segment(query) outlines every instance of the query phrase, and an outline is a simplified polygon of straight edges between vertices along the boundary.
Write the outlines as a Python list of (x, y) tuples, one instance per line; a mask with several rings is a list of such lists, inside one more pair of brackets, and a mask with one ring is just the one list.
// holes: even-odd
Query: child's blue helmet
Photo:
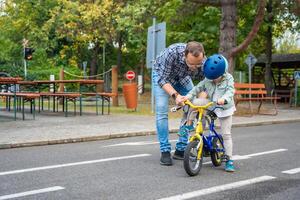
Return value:
[(216, 79), (224, 74), (228, 67), (228, 63), (225, 57), (220, 54), (215, 54), (211, 56), (207, 58), (207, 59), (205, 62), (203, 67), (204, 75), (206, 78), (211, 80)]

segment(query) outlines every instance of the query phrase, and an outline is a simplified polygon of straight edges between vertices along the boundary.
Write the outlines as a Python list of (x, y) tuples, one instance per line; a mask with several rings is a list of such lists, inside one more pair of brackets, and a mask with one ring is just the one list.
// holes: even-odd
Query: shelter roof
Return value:
[[(276, 67), (280, 68), (289, 69), (300, 68), (300, 53), (296, 54), (273, 54), (272, 57), (272, 67)], [(258, 62), (254, 65), (257, 66), (265, 67), (266, 60), (266, 56), (267, 55), (263, 54), (258, 57), (257, 61)]]

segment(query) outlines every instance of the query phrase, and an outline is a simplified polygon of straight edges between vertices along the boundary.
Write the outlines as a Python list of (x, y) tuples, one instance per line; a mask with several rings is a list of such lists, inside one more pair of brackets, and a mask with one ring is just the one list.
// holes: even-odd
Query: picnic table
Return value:
[(25, 93), (17, 92), (16, 87), (17, 83), (23, 79), (19, 78), (5, 77), (0, 77), (0, 85), (13, 85), (14, 87), (13, 92), (9, 92), (9, 91), (6, 92), (0, 91), (0, 96), (6, 97), (6, 109), (7, 107), (10, 112), (10, 99), (13, 98), (13, 104), (14, 116), (14, 120), (16, 120), (17, 104), (17, 98), (21, 98), (22, 106), (22, 118), (24, 121), (25, 117), (24, 110), (25, 110), (24, 106), (25, 102), (30, 102), (30, 110), (33, 115), (34, 120), (35, 118), (35, 99), (38, 98), (39, 98), (39, 94), (34, 93), (30, 92)]
[[(46, 80), (28, 81), (24, 81), (20, 78), (5, 78), (0, 79), (0, 84), (10, 84), (14, 85), (14, 95), (7, 93), (3, 93), (2, 96), (12, 97), (14, 101), (14, 106), (15, 120), (16, 118), (16, 104), (17, 97), (20, 97), (27, 101), (31, 101), (31, 112), (35, 110), (35, 99), (38, 98), (39, 100), (39, 113), (40, 111), (41, 107), (43, 111), (43, 99), (48, 97), (49, 101), (52, 96), (53, 100), (53, 111), (57, 110), (58, 106), (58, 99), (62, 99), (64, 103), (63, 104), (63, 109), (66, 117), (68, 114), (68, 101), (72, 101), (74, 104), (74, 114), (76, 114), (76, 100), (80, 99), (79, 100), (80, 104), (80, 115), (82, 115), (82, 111), (83, 105), (82, 100), (83, 96), (92, 96), (96, 98), (96, 113), (98, 116), (98, 100), (102, 98), (102, 114), (104, 114), (104, 105), (106, 101), (108, 104), (108, 115), (110, 112), (110, 99), (118, 94), (116, 94), (109, 92), (96, 92), (98, 91), (89, 92), (83, 91), (83, 85), (96, 85), (105, 83), (103, 80), (88, 80), (84, 79), (70, 80)], [(61, 91), (63, 92), (57, 91), (57, 86), (62, 83), (71, 84), (79, 84), (79, 91), (69, 92)], [(25, 86), (32, 86), (31, 91), (27, 91), (23, 90), (21, 92), (17, 92), (16, 85)], [(53, 84), (53, 91), (43, 91), (43, 86), (49, 87)], [(22, 111), (24, 112), (24, 108)]]
[[(79, 79), (77, 80), (50, 80), (28, 81), (19, 81), (18, 84), (25, 85), (32, 85), (36, 87), (38, 91), (41, 95), (42, 104), (41, 106), (43, 111), (43, 98), (48, 97), (48, 98), (53, 97), (53, 110), (54, 112), (57, 107), (55, 102), (55, 98), (65, 98), (66, 100), (70, 100), (74, 102), (74, 106), (77, 98), (79, 98), (80, 102), (80, 115), (82, 115), (82, 97), (85, 96), (94, 96), (96, 99), (96, 113), (98, 116), (98, 101), (101, 97), (102, 101), (102, 114), (104, 114), (104, 104), (106, 100), (108, 104), (108, 115), (110, 112), (110, 99), (114, 96), (116, 96), (116, 94), (109, 92), (83, 92), (82, 86), (87, 85), (95, 85), (102, 84), (105, 82), (102, 80), (93, 80)], [(79, 91), (77, 92), (57, 92), (56, 89), (57, 84), (61, 84), (62, 83), (74, 83), (79, 84)], [(54, 85), (53, 90), (53, 92), (43, 92), (41, 91), (42, 85), (47, 85), (50, 89), (50, 85)], [(39, 105), (40, 105), (40, 101), (39, 100)], [(40, 106), (39, 107), (40, 110)]]

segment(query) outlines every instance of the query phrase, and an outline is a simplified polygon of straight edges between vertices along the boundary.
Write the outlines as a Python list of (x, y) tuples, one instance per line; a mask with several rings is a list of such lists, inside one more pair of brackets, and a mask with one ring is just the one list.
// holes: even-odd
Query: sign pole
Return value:
[(166, 23), (164, 22), (156, 24), (156, 19), (157, 18), (153, 17), (153, 25), (149, 27), (148, 26), (147, 43), (147, 53), (146, 58), (147, 68), (151, 68), (151, 112), (154, 113), (154, 106), (155, 102), (154, 95), (154, 89), (153, 74), (154, 72), (152, 68), (154, 67), (156, 56), (158, 54), (166, 48)]
[[(249, 79), (248, 81), (250, 85), (252, 81), (252, 68), (255, 64), (257, 61), (256, 57), (251, 53), (247, 56), (247, 57), (245, 61), (245, 62), (248, 66), (248, 71)], [(252, 104), (251, 99), (252, 95), (251, 92), (251, 88), (249, 88), (250, 93), (249, 95), (250, 99), (249, 104), (250, 102), (250, 108), (252, 113)]]
[(297, 92), (298, 94), (297, 90), (298, 86), (298, 82), (299, 81), (295, 80), (295, 91), (294, 95), (295, 97), (294, 96), (295, 100), (295, 104), (294, 102), (296, 108), (297, 104)]
[[(26, 81), (27, 79), (27, 62), (25, 58), (24, 59), (24, 77)], [(24, 57), (25, 55), (25, 47), (24, 49)]]
[(103, 57), (102, 55), (103, 59), (102, 57), (103, 61), (103, 78), (105, 75), (105, 63), (106, 65), (105, 61), (105, 57), (106, 51), (105, 46), (107, 45), (103, 44)]
[(83, 65), (84, 75), (84, 79), (87, 79), (86, 69), (87, 65), (87, 61), (83, 61)]
[[(155, 36), (156, 34), (156, 19), (154, 16), (153, 21), (153, 31), (152, 29), (153, 33), (153, 59), (152, 57), (153, 64), (154, 64), (156, 52), (155, 53), (156, 47), (156, 40), (155, 42), (156, 38)], [(152, 83), (151, 86), (152, 84), (151, 91), (151, 112), (154, 113), (154, 92), (153, 77), (153, 68), (150, 69), (152, 69), (151, 74), (151, 79)]]
[(298, 80), (300, 80), (300, 71), (295, 71), (294, 74), (295, 87), (294, 98), (295, 104), (294, 102), (295, 108), (297, 106), (297, 102), (298, 100), (297, 99), (298, 93), (297, 89), (298, 91)]
[(28, 40), (24, 38), (23, 41), (23, 52), (24, 56), (23, 54), (24, 62), (24, 77), (26, 81), (27, 77), (27, 62), (25, 57), (26, 55), (26, 51), (25, 53), (26, 49), (27, 45), (28, 47), (28, 43), (29, 41)]

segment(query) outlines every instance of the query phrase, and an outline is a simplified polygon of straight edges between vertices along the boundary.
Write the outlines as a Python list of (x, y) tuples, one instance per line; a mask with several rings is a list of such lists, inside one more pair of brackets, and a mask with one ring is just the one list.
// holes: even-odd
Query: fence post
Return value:
[(112, 105), (115, 106), (119, 106), (118, 101), (118, 69), (116, 65), (113, 65), (112, 68), (112, 93), (114, 93), (117, 95), (113, 97), (112, 98)]
[[(64, 69), (62, 68), (60, 69), (59, 80), (64, 80)], [(64, 92), (64, 83), (59, 83), (59, 92)]]
[[(65, 83), (59, 83), (58, 93), (59, 92), (64, 92), (65, 91), (64, 84)], [(64, 80), (64, 68), (61, 68), (60, 71), (59, 76), (59, 80)], [(62, 105), (63, 105), (64, 101), (63, 103), (63, 99), (59, 99), (59, 104)], [(55, 87), (55, 83), (54, 86)], [(55, 90), (55, 88), (53, 89)]]

